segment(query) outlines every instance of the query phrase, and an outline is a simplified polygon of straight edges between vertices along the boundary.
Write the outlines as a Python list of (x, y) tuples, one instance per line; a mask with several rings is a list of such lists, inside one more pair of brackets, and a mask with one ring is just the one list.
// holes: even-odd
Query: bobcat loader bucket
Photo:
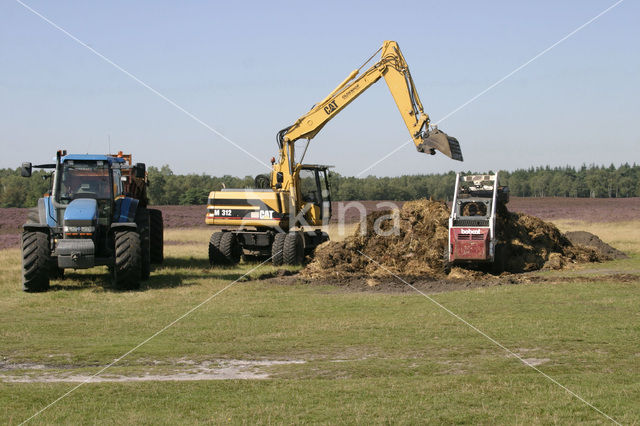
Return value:
[(428, 153), (435, 154), (436, 149), (454, 160), (463, 161), (463, 157), (459, 143), (457, 139), (446, 134), (436, 128), (426, 132), (423, 136), (423, 141), (418, 147), (418, 151)]

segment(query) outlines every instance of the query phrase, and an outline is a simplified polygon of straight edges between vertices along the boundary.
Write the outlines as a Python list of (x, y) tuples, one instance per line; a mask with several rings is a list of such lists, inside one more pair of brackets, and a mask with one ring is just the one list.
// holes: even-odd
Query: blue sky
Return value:
[[(615, 2), (611, 1), (465, 2), (168, 2), (161, 1), (53, 2), (30, 0), (26, 3), (267, 163), (276, 152), (275, 134), (318, 102), (387, 40), (397, 40), (405, 55), (427, 113), (436, 121)], [(441, 128), (460, 140), (466, 162), (457, 163), (444, 156), (424, 156), (408, 145), (368, 172), (379, 176), (464, 170), (510, 169), (540, 165), (616, 164), (640, 161), (640, 133), (636, 128), (640, 107), (640, 4), (627, 0), (441, 124)], [(17, 167), (22, 161), (47, 162), (58, 148), (80, 153), (106, 153), (110, 135), (112, 151), (123, 149), (149, 165), (169, 164), (175, 172), (242, 175), (262, 174), (264, 167), (12, 0), (0, 2), (0, 134), (3, 150), (0, 167)], [(383, 80), (379, 82), (328, 124), (312, 142), (306, 161), (334, 165), (340, 174), (355, 175), (410, 138)]]

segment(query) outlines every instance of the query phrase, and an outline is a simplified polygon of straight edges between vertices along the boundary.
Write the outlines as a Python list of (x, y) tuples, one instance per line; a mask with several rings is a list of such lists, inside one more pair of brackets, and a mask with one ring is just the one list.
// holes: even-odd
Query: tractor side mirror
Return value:
[(145, 163), (137, 163), (135, 166), (135, 177), (138, 178), (144, 178), (146, 173), (146, 168)]
[(24, 162), (26, 163), (22, 163), (21, 170), (21, 176), (24, 177), (31, 177), (32, 173), (32, 163), (28, 162)]

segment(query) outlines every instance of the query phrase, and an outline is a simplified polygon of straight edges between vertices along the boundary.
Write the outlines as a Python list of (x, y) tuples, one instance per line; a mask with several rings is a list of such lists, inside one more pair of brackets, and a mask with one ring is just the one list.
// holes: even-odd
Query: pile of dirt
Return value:
[(516, 273), (536, 270), (544, 268), (560, 269), (571, 263), (600, 261), (612, 258), (602, 251), (583, 245), (575, 245), (553, 225), (533, 216), (508, 211), (503, 205), (500, 209), (497, 222), (497, 236), (500, 243), (497, 248), (497, 262), (493, 265), (478, 265), (473, 268), (453, 268), (447, 277), (445, 270), (444, 254), (448, 239), (448, 227), (449, 207), (443, 202), (424, 200), (405, 202), (401, 210), (389, 211), (377, 211), (370, 213), (353, 234), (341, 242), (327, 242), (316, 249), (314, 258), (300, 274), (305, 278), (328, 278), (339, 281), (362, 277), (374, 279), (396, 275), (404, 277), (463, 278), (483, 276), (490, 272), (494, 273), (507, 272)]
[(444, 248), (447, 242), (448, 207), (444, 202), (420, 201), (405, 202), (401, 210), (371, 212), (351, 236), (340, 242), (329, 241), (316, 249), (313, 261), (301, 272), (303, 276), (329, 278), (339, 280), (352, 277), (365, 276), (376, 278), (394, 274), (406, 276), (409, 270), (412, 275), (436, 275), (442, 272), (443, 265), (442, 261)]
[(572, 244), (584, 246), (593, 248), (600, 254), (612, 260), (615, 259), (624, 259), (628, 258), (628, 255), (621, 251), (605, 243), (597, 236), (591, 233), (584, 231), (574, 231), (565, 233), (565, 236), (570, 240)]
[(597, 262), (607, 260), (610, 258), (593, 248), (574, 244), (550, 222), (546, 222), (537, 217), (522, 213), (510, 212), (502, 204), (499, 209), (496, 224), (496, 230), (498, 243), (496, 247), (496, 263), (493, 270), (517, 273), (538, 270), (543, 268), (552, 269), (561, 269), (572, 263), (581, 262)]

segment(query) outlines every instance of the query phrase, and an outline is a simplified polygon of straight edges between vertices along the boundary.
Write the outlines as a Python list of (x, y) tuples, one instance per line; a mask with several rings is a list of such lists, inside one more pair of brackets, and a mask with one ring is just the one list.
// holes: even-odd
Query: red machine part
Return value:
[(489, 228), (459, 227), (452, 227), (450, 230), (450, 242), (452, 246), (449, 257), (451, 261), (486, 261), (490, 260), (489, 242), (490, 242)]

